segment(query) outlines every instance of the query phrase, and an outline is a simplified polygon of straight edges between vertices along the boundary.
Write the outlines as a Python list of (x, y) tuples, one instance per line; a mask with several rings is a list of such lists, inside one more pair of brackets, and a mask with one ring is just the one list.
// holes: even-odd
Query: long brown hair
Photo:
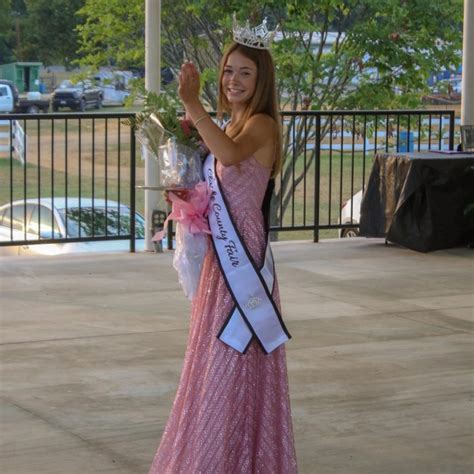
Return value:
[(246, 121), (255, 114), (263, 113), (273, 118), (277, 126), (275, 137), (275, 159), (273, 167), (272, 176), (276, 176), (280, 172), (282, 164), (282, 141), (281, 126), (276, 89), (275, 70), (273, 60), (269, 51), (249, 47), (233, 42), (226, 51), (221, 61), (220, 67), (219, 78), (218, 116), (221, 120), (224, 114), (230, 114), (231, 110), (231, 106), (222, 90), (222, 82), (225, 66), (230, 55), (236, 51), (252, 61), (257, 66), (257, 76), (256, 89), (241, 118), (238, 122), (232, 124), (229, 130), (229, 137), (234, 138), (240, 134)]

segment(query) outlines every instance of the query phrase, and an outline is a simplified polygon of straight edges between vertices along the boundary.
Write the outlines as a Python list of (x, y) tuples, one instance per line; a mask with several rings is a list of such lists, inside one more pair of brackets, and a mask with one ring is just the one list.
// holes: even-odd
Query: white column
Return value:
[[(160, 40), (161, 32), (161, 0), (145, 0), (145, 86), (147, 90), (160, 93), (161, 73), (161, 44)], [(151, 221), (152, 211), (157, 208), (157, 204), (161, 198), (161, 193), (153, 190), (145, 189), (145, 225), (146, 229), (145, 246), (145, 250), (152, 251), (154, 248), (151, 238)], [(157, 165), (153, 158), (147, 154), (144, 148), (141, 149), (145, 160), (145, 187), (155, 187), (158, 185), (157, 176)]]
[(474, 125), (474, 0), (464, 0), (463, 36), (462, 80), (461, 115), (461, 125)]

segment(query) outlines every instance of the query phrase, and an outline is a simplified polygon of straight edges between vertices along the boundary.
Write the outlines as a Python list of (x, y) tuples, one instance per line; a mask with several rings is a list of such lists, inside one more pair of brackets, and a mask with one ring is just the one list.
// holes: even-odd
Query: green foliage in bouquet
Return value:
[(133, 92), (130, 98), (133, 101), (138, 98), (142, 98), (143, 102), (143, 110), (124, 122), (127, 125), (132, 126), (137, 130), (149, 119), (152, 114), (158, 118), (165, 130), (169, 133), (170, 137), (174, 137), (177, 143), (187, 146), (194, 150), (199, 150), (202, 145), (201, 138), (197, 130), (190, 120), (186, 119), (180, 100), (175, 89), (171, 87), (166, 88), (159, 94), (145, 89), (144, 83), (137, 83)]

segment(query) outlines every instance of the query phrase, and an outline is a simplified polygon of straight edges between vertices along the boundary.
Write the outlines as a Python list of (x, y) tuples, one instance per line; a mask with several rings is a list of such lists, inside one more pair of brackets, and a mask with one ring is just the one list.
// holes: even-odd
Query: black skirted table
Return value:
[(372, 170), (361, 205), (360, 228), (360, 235), (368, 237), (384, 237), (389, 241), (414, 250), (425, 252), (468, 244), (473, 240), (474, 229), (472, 219), (465, 212), (468, 205), (474, 203), (474, 154), (461, 153), (419, 152), (418, 153), (376, 154)]

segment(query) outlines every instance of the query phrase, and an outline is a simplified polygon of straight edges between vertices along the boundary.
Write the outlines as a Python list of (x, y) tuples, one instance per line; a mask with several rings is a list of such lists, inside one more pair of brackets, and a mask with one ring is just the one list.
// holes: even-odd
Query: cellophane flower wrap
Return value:
[[(159, 118), (156, 114), (152, 114), (144, 119), (137, 131), (137, 138), (147, 151), (157, 162), (158, 183), (160, 188), (165, 189), (190, 189), (203, 179), (202, 174), (202, 160), (200, 152), (198, 148), (194, 148), (178, 141), (178, 137), (165, 129)], [(183, 123), (188, 122), (183, 119)]]
[[(135, 122), (137, 138), (151, 156), (158, 162), (158, 186), (169, 191), (168, 197), (172, 204), (172, 210), (163, 226), (165, 230), (170, 219), (176, 221), (176, 248), (173, 260), (173, 266), (177, 270), (179, 281), (187, 298), (192, 300), (197, 291), (203, 260), (208, 247), (210, 232), (207, 219), (210, 194), (207, 184), (203, 181), (202, 166), (202, 158), (207, 154), (207, 150), (197, 130), (189, 120), (180, 118), (179, 110), (180, 104), (176, 98), (166, 93), (158, 95), (147, 91), (145, 98), (145, 112), (141, 114)], [(164, 230), (155, 234), (153, 241), (160, 241), (164, 236)], [(172, 190), (186, 190), (186, 197), (182, 198)]]
[(182, 118), (181, 105), (177, 97), (170, 92), (165, 90), (159, 95), (152, 92), (145, 92), (145, 111), (137, 115), (135, 119), (136, 135), (137, 139), (147, 151), (156, 161), (159, 187), (163, 189), (191, 189), (199, 182), (203, 180), (202, 171), (202, 159), (208, 152), (197, 130), (189, 119)]

